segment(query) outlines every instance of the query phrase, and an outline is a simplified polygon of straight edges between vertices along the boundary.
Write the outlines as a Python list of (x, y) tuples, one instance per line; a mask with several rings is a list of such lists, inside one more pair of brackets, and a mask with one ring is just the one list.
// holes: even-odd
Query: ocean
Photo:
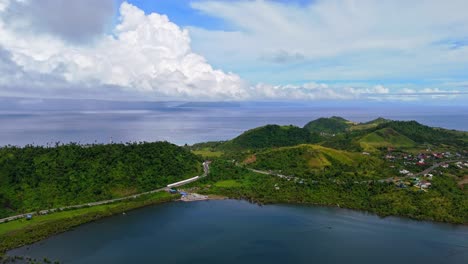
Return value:
[(118, 105), (96, 107), (97, 102), (91, 106), (55, 107), (0, 108), (0, 146), (9, 145), (23, 146), (27, 144), (42, 145), (73, 142), (85, 144), (94, 143), (153, 141), (167, 141), (179, 145), (210, 141), (228, 140), (249, 129), (268, 124), (291, 125), (302, 126), (314, 119), (321, 117), (340, 116), (355, 122), (365, 122), (380, 117), (397, 120), (415, 120), (426, 125), (468, 131), (468, 106), (454, 106), (392, 105), (355, 105), (351, 106), (303, 104), (257, 104), (253, 103), (239, 104), (184, 104), (170, 103), (154, 105), (142, 104), (126, 105), (120, 109)]

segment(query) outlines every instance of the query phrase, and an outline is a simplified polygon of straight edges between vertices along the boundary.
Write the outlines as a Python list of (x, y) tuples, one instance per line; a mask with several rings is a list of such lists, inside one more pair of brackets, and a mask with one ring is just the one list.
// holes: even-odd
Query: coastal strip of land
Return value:
[[(192, 193), (182, 194), (180, 192), (172, 193), (169, 192), (170, 188), (183, 186), (196, 181), (207, 176), (209, 172), (209, 162), (203, 162), (203, 175), (178, 182), (170, 184), (166, 187), (161, 188), (146, 192), (119, 198), (57, 208), (42, 210), (38, 212), (34, 212), (12, 216), (7, 218), (0, 219), (0, 256), (9, 250), (36, 242), (51, 236), (71, 229), (79, 225), (117, 214), (122, 213), (138, 208), (151, 205), (178, 200), (187, 201), (208, 200), (212, 197)], [(33, 217), (28, 221), (28, 215)], [(213, 199), (220, 199), (217, 196)]]
[(0, 224), (2, 223), (24, 218), (38, 214), (39, 215), (45, 215), (50, 213), (63, 211), (68, 210), (77, 209), (102, 205), (109, 204), (126, 200), (139, 198), (139, 197), (163, 191), (168, 191), (172, 187), (176, 187), (185, 185), (207, 176), (209, 171), (209, 162), (203, 162), (203, 175), (195, 177), (178, 182), (166, 185), (167, 187), (160, 188), (146, 192), (131, 195), (124, 197), (93, 202), (83, 204), (67, 206), (58, 208), (47, 209), (36, 212), (32, 212), (21, 214), (0, 219)]

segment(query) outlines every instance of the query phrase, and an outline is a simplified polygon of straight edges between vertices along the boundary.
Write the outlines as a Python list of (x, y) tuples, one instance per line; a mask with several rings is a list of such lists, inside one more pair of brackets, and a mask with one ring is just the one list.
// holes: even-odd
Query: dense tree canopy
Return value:
[(194, 155), (184, 148), (165, 142), (155, 142), (157, 143), (93, 145), (80, 146), (76, 144), (60, 145), (50, 148), (38, 146), (14, 147), (0, 147), (0, 217), (20, 212), (88, 202), (124, 196), (161, 187), (173, 182), (201, 173), (200, 158)]
[(343, 118), (333, 116), (335, 117), (327, 118), (321, 118), (314, 120), (310, 122), (304, 126), (305, 129), (311, 132), (334, 133), (340, 133), (345, 132), (352, 126), (351, 122)]
[(283, 179), (273, 176), (254, 173), (231, 162), (222, 160), (217, 160), (212, 163), (209, 177), (195, 183), (204, 193), (222, 195), (233, 198), (239, 198), (261, 203), (301, 203), (338, 206), (343, 207), (364, 210), (378, 214), (382, 216), (397, 215), (419, 219), (468, 224), (468, 196), (458, 188), (455, 181), (447, 176), (436, 177), (433, 182), (433, 187), (429, 192), (419, 191), (412, 189), (403, 189), (397, 188), (392, 184), (374, 182), (369, 184), (355, 183), (353, 179), (336, 181), (321, 180), (317, 181), (306, 179), (300, 182)]
[(230, 141), (220, 146), (225, 149), (258, 149), (272, 147), (292, 146), (300, 144), (315, 143), (320, 141), (318, 135), (311, 133), (305, 129), (294, 126), (267, 125), (262, 127), (257, 128), (247, 131), (241, 135)]
[(391, 122), (382, 124), (377, 128), (391, 128), (418, 143), (425, 144), (423, 143), (438, 144), (445, 144), (463, 146), (468, 146), (468, 134), (464, 132), (460, 132), (434, 128), (420, 124), (415, 121), (393, 121)]

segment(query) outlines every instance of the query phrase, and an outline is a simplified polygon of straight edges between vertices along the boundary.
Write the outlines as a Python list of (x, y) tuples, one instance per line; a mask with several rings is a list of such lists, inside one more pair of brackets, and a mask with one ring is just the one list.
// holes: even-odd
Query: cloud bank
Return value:
[(68, 1), (58, 0), (47, 0), (33, 1), (8, 1), (7, 10), (4, 14), (3, 20), (11, 27), (18, 31), (31, 32), (38, 34), (53, 34), (67, 41), (76, 42), (86, 41), (103, 34), (107, 26), (111, 24), (115, 11), (115, 0), (101, 0), (97, 1), (93, 0)]
[[(209, 60), (218, 65), (227, 60), (231, 64), (230, 68), (249, 78), (261, 81), (291, 81), (307, 79), (316, 80), (373, 80), (410, 78), (419, 79), (457, 77), (465, 76), (468, 69), (468, 17), (466, 13), (468, 2), (464, 0), (438, 1), (440, 0), (414, 1), (397, 0), (389, 1), (367, 0), (318, 0), (301, 2), (253, 0), (225, 1), (200, 0), (192, 2), (192, 7), (206, 15), (220, 19), (229, 25), (225, 30), (212, 30), (196, 27), (189, 28), (194, 41), (194, 49), (204, 54)], [(252, 74), (241, 69), (243, 64), (254, 65), (259, 69)], [(277, 68), (278, 63), (286, 64), (283, 67)], [(301, 67), (290, 67), (299, 63)]]
[[(193, 51), (191, 37), (188, 29), (184, 29), (169, 20), (167, 16), (155, 13), (147, 14), (136, 6), (123, 2), (118, 9), (119, 22), (111, 27), (115, 9), (113, 0), (92, 1), (88, 0), (72, 1), (65, 6), (64, 1), (56, 0), (35, 1), (31, 0), (0, 0), (0, 96), (60, 97), (112, 99), (185, 100), (291, 100), (378, 99), (399, 97), (403, 90), (394, 91), (381, 85), (333, 85), (311, 82), (299, 85), (250, 84), (236, 74), (213, 68), (204, 57)], [(317, 50), (313, 51), (303, 48), (311, 42), (291, 41), (294, 37), (305, 32), (327, 35), (320, 29), (306, 29), (296, 19), (307, 19), (295, 7), (289, 10), (289, 17), (278, 17), (283, 6), (264, 1), (242, 1), (234, 3), (208, 1), (195, 3), (193, 7), (207, 13), (224, 17), (245, 30), (237, 32), (204, 32), (203, 42), (222, 51), (219, 57), (236, 56), (235, 47), (242, 48), (251, 44), (253, 53), (267, 41), (273, 41), (265, 53), (257, 53), (254, 57), (267, 63), (283, 64), (296, 63), (315, 56), (319, 57), (338, 52), (343, 52), (343, 47), (354, 49), (375, 48), (390, 45), (413, 48), (418, 39), (393, 39), (390, 35), (373, 42), (364, 36), (363, 41), (345, 43), (343, 39), (326, 39), (319, 41)], [(350, 28), (342, 29), (333, 23), (342, 21), (337, 17), (319, 19), (327, 28), (340, 31), (343, 38), (359, 33)], [(416, 90), (411, 94), (438, 96), (457, 95), (461, 93), (448, 90), (435, 94), (427, 90)], [(280, 43), (271, 37), (271, 28), (290, 34)], [(327, 12), (333, 7), (320, 1), (318, 7), (325, 10), (311, 10), (316, 13)], [(267, 13), (254, 11), (253, 7), (263, 9)], [(200, 32), (191, 28), (190, 32), (200, 36)], [(258, 13), (256, 19), (245, 15)], [(355, 19), (354, 13), (349, 13), (349, 19)], [(360, 21), (364, 25), (370, 21)], [(330, 47), (330, 42), (338, 44)]]
[[(215, 98), (223, 98), (242, 99), (248, 97), (245, 83), (237, 75), (213, 69), (203, 57), (191, 51), (189, 32), (180, 28), (165, 16), (154, 13), (145, 16), (143, 11), (132, 5), (125, 2), (119, 8), (120, 19), (111, 34), (106, 34), (95, 40), (95, 33), (86, 31), (93, 34), (92, 41), (85, 45), (68, 43), (75, 38), (63, 34), (52, 29), (46, 33), (39, 34), (34, 30), (27, 31), (10, 25), (15, 18), (10, 13), (12, 4), (16, 12), (19, 6), (35, 10), (36, 1), (29, 1), (20, 4), (13, 0), (9, 3), (3, 0), (3, 16), (8, 18), (0, 21), (1, 76), (2, 92), (19, 93), (23, 91), (41, 93), (45, 90), (55, 89), (57, 93), (66, 95), (68, 90), (74, 89), (79, 86), (105, 90), (114, 89), (124, 94), (131, 93), (142, 96), (148, 96), (152, 99), (165, 98), (204, 98), (208, 100)], [(79, 38), (83, 37), (81, 30), (76, 34)], [(20, 24), (23, 18), (19, 18), (15, 23)]]

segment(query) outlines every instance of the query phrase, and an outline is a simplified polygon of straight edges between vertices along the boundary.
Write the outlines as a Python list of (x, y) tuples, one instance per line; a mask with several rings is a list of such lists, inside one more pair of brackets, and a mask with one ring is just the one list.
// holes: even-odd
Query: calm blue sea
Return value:
[(468, 130), (468, 107), (459, 106), (455, 107), (445, 106), (431, 107), (419, 105), (411, 106), (399, 105), (345, 106), (269, 104), (258, 105), (252, 103), (241, 105), (223, 105), (199, 106), (168, 104), (156, 106), (142, 105), (138, 107), (125, 107), (121, 110), (116, 107), (87, 107), (82, 105), (66, 110), (50, 107), (18, 109), (0, 108), (0, 145), (14, 145), (37, 144), (43, 145), (56, 142), (105, 143), (109, 142), (148, 141), (155, 141), (164, 140), (180, 145), (200, 142), (231, 139), (246, 130), (259, 126), (268, 124), (295, 125), (302, 126), (308, 122), (319, 117), (340, 116), (358, 122), (362, 122), (381, 117), (398, 120), (415, 120), (427, 125), (460, 130)]

